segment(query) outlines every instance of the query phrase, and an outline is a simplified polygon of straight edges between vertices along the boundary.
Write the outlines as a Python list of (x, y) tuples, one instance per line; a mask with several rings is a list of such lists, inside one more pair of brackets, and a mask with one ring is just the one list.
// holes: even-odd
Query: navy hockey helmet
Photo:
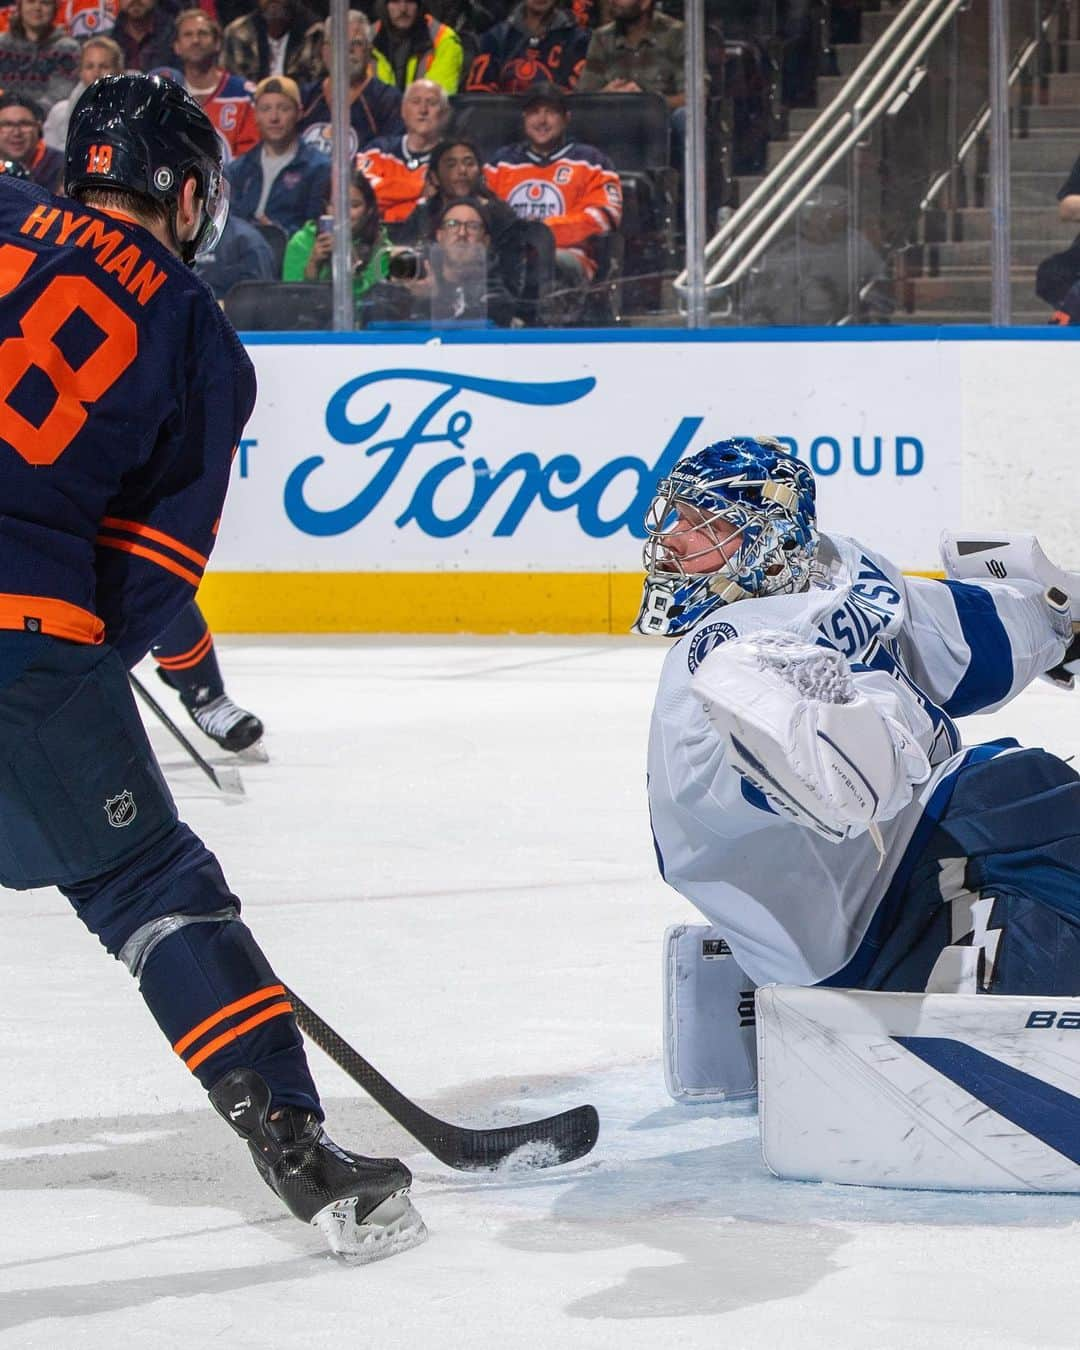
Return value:
[[(80, 98), (71, 117), (66, 145), (65, 192), (74, 197), (87, 188), (116, 189), (135, 193), (172, 207), (177, 202), (184, 179), (193, 175), (204, 214), (195, 240), (176, 243), (181, 256), (190, 264), (199, 253), (209, 252), (220, 238), (227, 217), (228, 189), (222, 174), (222, 149), (217, 133), (201, 106), (178, 84), (158, 76), (123, 74), (99, 79)], [(170, 229), (176, 228), (170, 211)]]
[[(813, 473), (771, 437), (742, 438), (719, 441), (680, 461), (658, 485), (656, 497), (648, 513), (643, 559), (646, 575), (642, 605), (633, 629), (645, 635), (677, 635), (687, 631), (714, 608), (744, 598), (799, 592), (807, 588), (818, 543)], [(693, 551), (688, 552), (682, 541), (693, 534)], [(673, 545), (674, 535), (683, 537)]]

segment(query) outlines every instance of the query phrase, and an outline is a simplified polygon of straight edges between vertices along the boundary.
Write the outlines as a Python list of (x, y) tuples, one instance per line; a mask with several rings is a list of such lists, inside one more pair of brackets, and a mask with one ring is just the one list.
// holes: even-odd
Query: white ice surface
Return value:
[[(603, 1123), (595, 1153), (565, 1170), (479, 1178), (451, 1172), (424, 1154), (316, 1049), (311, 1054), (335, 1137), (368, 1153), (399, 1151), (415, 1171), (414, 1199), (432, 1233), (426, 1246), (370, 1268), (344, 1269), (323, 1253), (319, 1237), (284, 1214), (150, 1020), (126, 971), (106, 958), (54, 891), (0, 894), (0, 1034), (7, 1083), (0, 1136), (0, 1347), (376, 1347), (380, 1350), (705, 1346), (732, 1350), (1076, 1347), (1080, 1342), (1080, 1197), (939, 1195), (779, 1183), (762, 1169), (750, 1110), (676, 1107), (665, 1096), (658, 1054), (660, 941), (665, 924), (693, 914), (656, 876), (643, 793), (644, 741), (662, 645), (630, 642), (221, 641), (230, 691), (267, 721), (270, 763), (242, 766), (248, 800), (227, 806), (157, 726), (151, 733), (185, 817), (215, 849), (277, 971), (396, 1083), (440, 1115), (479, 1125), (595, 1102)], [(1010, 733), (1068, 755), (1080, 749), (1080, 702), (1040, 685), (1004, 714), (968, 722), (969, 740)]]

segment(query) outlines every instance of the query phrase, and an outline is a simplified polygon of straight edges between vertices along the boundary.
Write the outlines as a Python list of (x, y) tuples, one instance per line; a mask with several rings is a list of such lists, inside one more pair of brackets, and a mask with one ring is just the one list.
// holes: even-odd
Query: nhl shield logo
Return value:
[(125, 789), (115, 797), (107, 799), (104, 807), (109, 825), (115, 828), (123, 828), (129, 825), (135, 819), (137, 812), (136, 804), (130, 791)]

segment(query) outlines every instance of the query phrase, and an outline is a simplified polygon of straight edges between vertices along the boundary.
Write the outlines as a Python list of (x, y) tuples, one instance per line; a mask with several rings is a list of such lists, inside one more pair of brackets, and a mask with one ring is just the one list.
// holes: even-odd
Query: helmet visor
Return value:
[(203, 218), (195, 243), (194, 258), (200, 259), (213, 252), (221, 239), (227, 222), (229, 210), (229, 183), (219, 169), (207, 175), (206, 198), (203, 207)]

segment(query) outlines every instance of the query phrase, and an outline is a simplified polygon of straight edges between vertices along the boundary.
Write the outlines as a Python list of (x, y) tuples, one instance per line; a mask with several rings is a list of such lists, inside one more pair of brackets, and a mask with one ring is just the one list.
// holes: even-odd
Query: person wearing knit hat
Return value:
[(277, 224), (289, 237), (303, 226), (306, 221), (319, 215), (327, 192), (330, 170), (328, 158), (301, 140), (296, 129), (301, 110), (301, 94), (296, 82), (288, 76), (271, 76), (260, 81), (254, 92), (255, 117), (260, 137), (259, 144), (227, 166), (226, 175), (230, 183), (232, 211), (258, 225)]

